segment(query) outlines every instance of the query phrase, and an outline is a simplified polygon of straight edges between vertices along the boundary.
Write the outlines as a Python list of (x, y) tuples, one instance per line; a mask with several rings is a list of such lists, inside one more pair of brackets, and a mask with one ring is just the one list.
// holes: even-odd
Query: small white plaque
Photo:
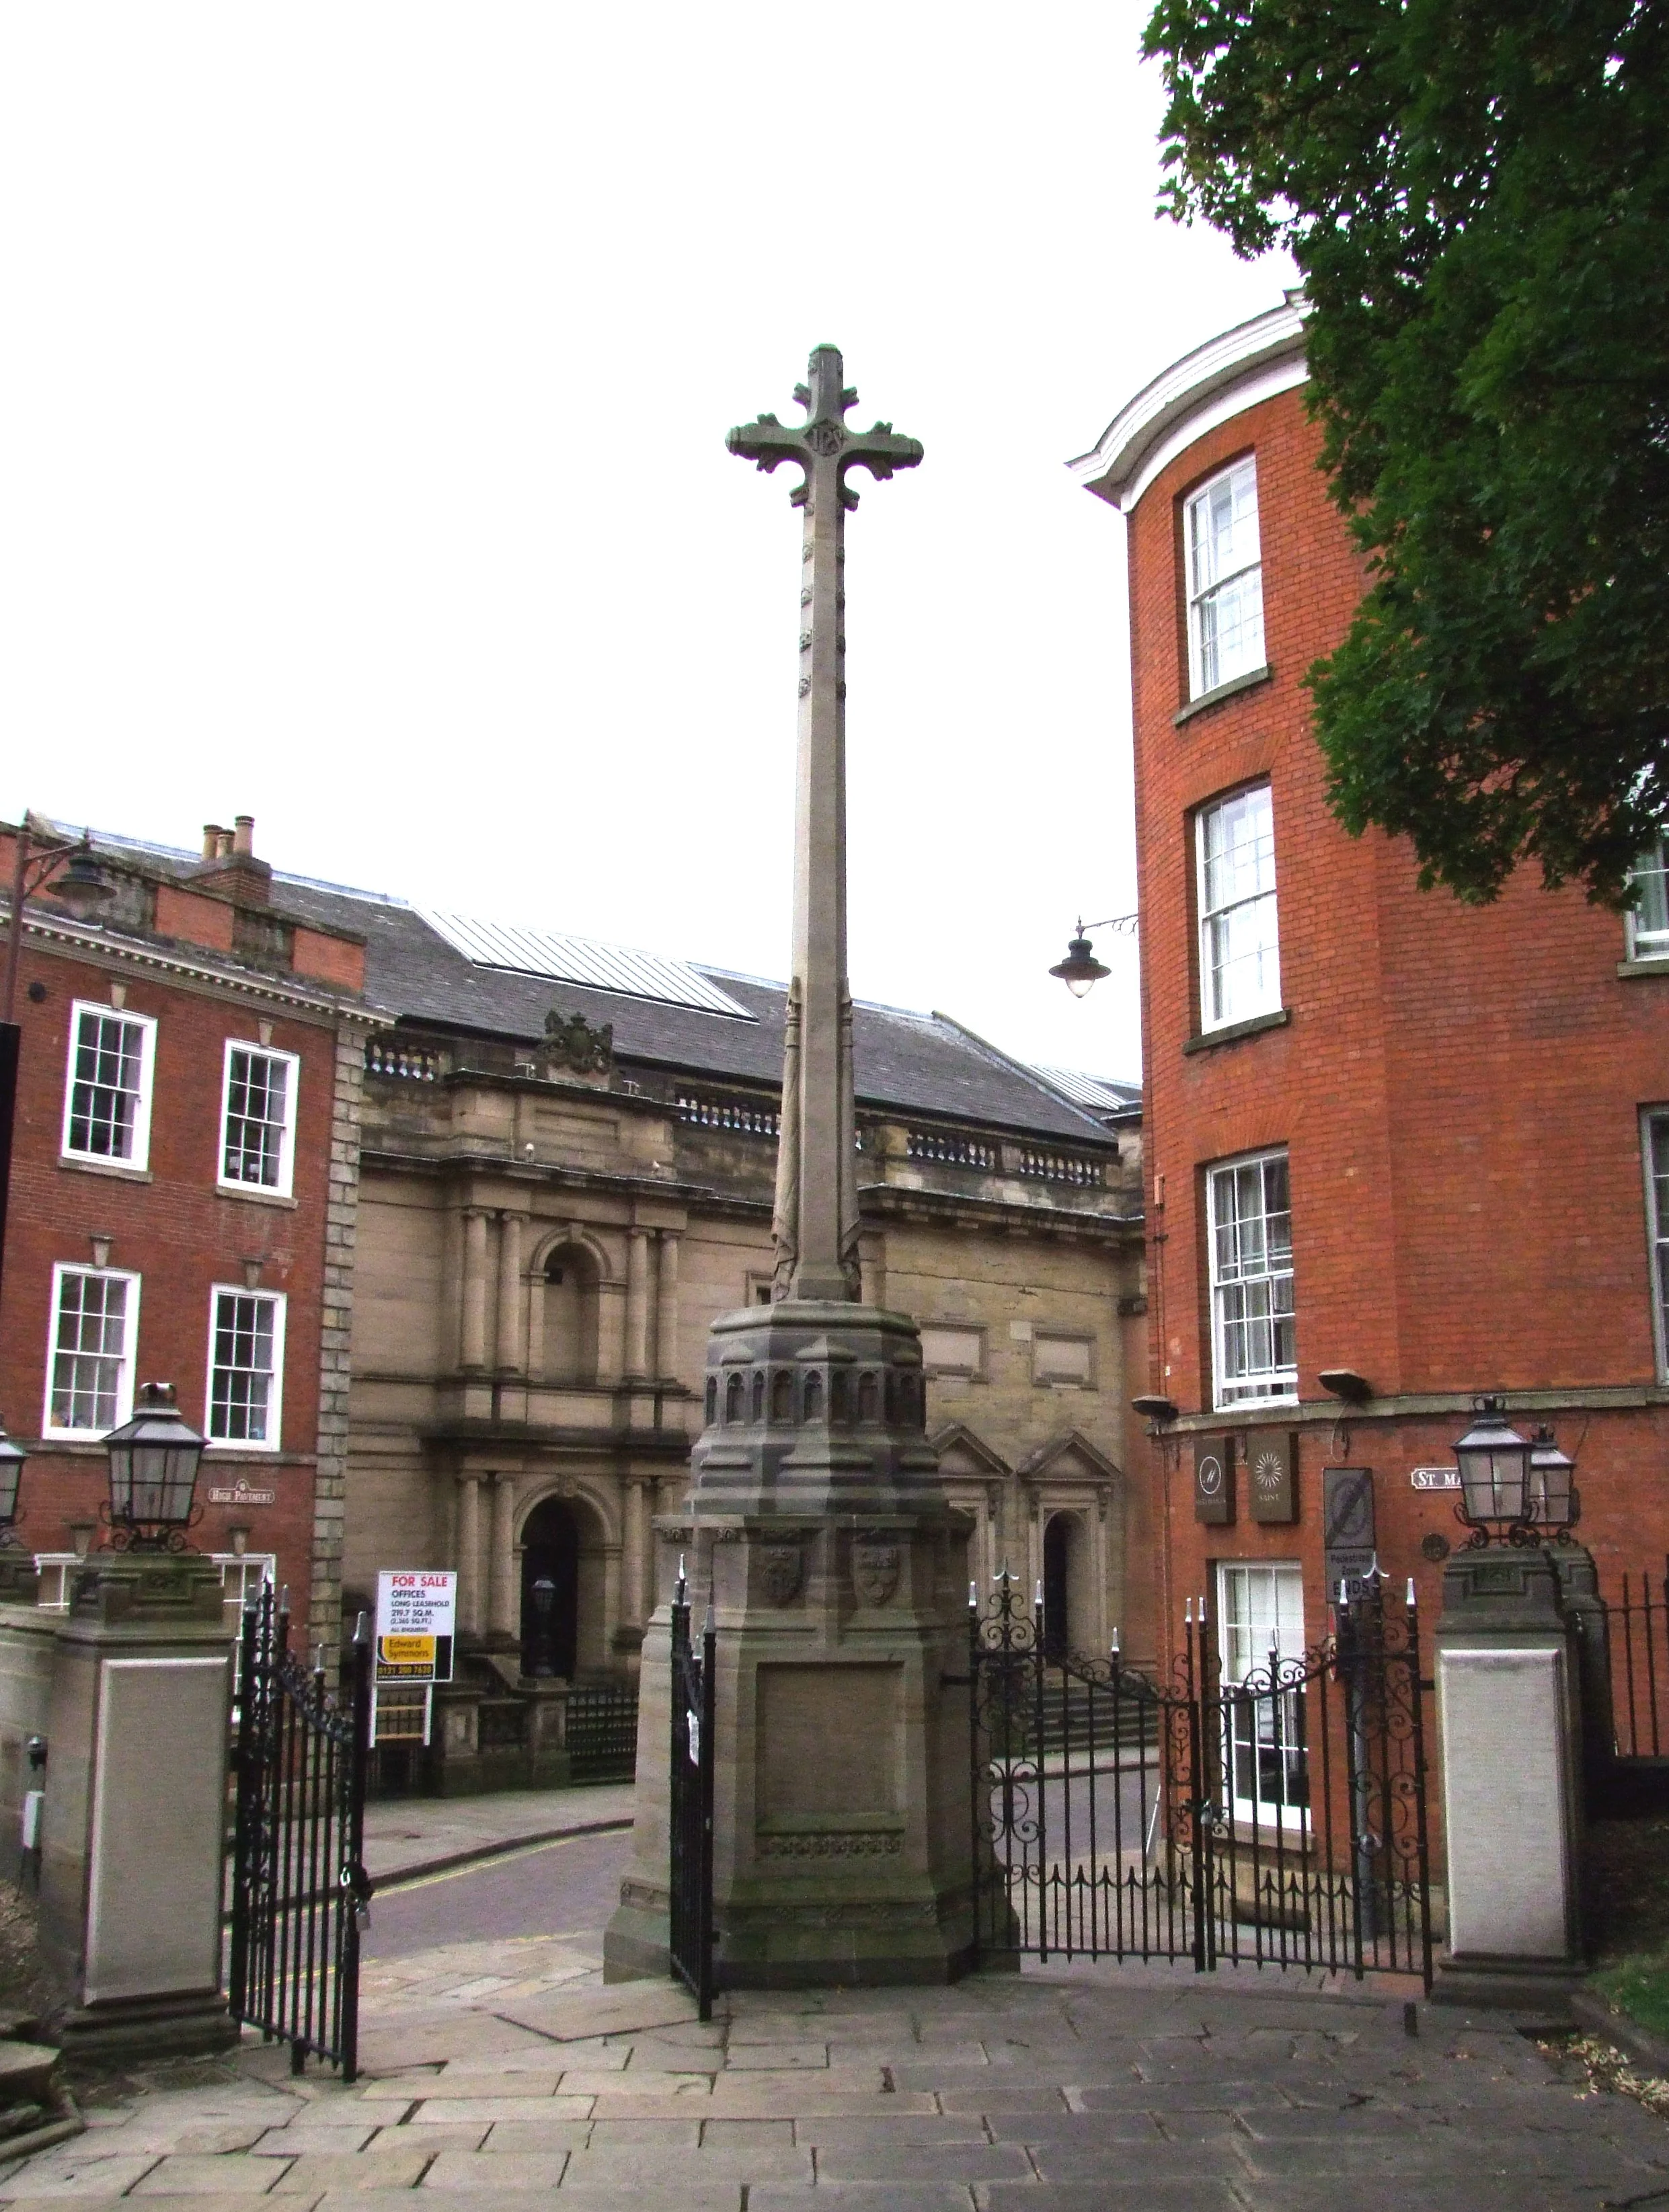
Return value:
[(982, 1370), (984, 1334), (977, 1328), (939, 1324), (923, 1326), (920, 1333), (923, 1365), (939, 1374), (976, 1376)]
[(1410, 1486), (1416, 1492), (1457, 1492), (1461, 1486), (1459, 1469), (1455, 1467), (1416, 1467), (1410, 1474)]
[(1091, 1346), (1088, 1341), (1080, 1337), (1059, 1336), (1038, 1331), (1033, 1339), (1034, 1380), (1039, 1382), (1061, 1382), (1087, 1386), (1091, 1380)]

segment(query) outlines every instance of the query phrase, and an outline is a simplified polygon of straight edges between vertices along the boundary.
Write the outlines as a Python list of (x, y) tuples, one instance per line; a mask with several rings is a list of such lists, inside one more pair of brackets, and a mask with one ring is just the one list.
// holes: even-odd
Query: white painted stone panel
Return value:
[(90, 1857), (85, 1996), (88, 2002), (215, 1988), (218, 1980), (222, 1861), (228, 1687), (228, 1656), (107, 1659), (102, 1664)]
[(1449, 1875), (1450, 1946), (1455, 1954), (1558, 1958), (1567, 1952), (1568, 1863), (1564, 1654), (1556, 1649), (1459, 1650), (1439, 1652), (1439, 1680)]

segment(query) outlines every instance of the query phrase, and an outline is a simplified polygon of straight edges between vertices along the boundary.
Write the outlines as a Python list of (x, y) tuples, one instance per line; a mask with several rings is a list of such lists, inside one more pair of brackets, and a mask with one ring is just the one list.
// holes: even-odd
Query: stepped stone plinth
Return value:
[(667, 1970), (669, 1628), (666, 1605), (683, 1558), (697, 1618), (711, 1596), (717, 1631), (715, 1907), (721, 1983), (728, 1987), (949, 1980), (966, 1966), (972, 1942), (970, 1818), (967, 1802), (966, 1522), (947, 1507), (923, 1427), (918, 1333), (906, 1316), (846, 1304), (793, 1301), (722, 1316), (709, 1340), (708, 1425), (693, 1454), (694, 1483), (685, 1514), (659, 1522), (659, 1606), (644, 1648), (634, 1860), (605, 1948), (609, 1977)]

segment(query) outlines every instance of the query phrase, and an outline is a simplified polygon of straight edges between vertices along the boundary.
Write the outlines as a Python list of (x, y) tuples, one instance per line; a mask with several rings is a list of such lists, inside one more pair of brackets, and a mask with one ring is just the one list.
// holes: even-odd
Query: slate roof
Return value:
[[(323, 884), (273, 871), (272, 906), (283, 915), (362, 935), (367, 944), (366, 997), (404, 1024), (516, 1041), (542, 1039), (547, 1012), (581, 1012), (592, 1025), (612, 1024), (617, 1059), (716, 1080), (778, 1085), (782, 1075), (783, 986), (691, 963), (755, 1018), (749, 1019), (473, 964), (429, 926), (417, 908), (377, 895)], [(1021, 1066), (947, 1019), (859, 1001), (854, 1008), (855, 1083), (860, 1103), (976, 1124), (1045, 1139), (1105, 1147), (1109, 1137), (1099, 1119)], [(96, 834), (94, 842), (188, 881), (199, 865), (198, 855)]]

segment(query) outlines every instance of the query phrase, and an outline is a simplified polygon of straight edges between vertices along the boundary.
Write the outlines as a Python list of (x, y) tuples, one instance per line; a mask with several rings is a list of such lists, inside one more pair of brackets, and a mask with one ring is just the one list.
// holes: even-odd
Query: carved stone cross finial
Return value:
[(813, 350), (808, 367), (809, 385), (795, 386), (795, 398), (807, 411), (807, 422), (798, 426), (783, 425), (773, 413), (764, 413), (752, 423), (731, 428), (725, 441), (730, 452), (755, 461), (761, 471), (771, 472), (783, 461), (798, 461), (806, 468), (806, 479), (790, 495), (794, 505), (814, 504), (819, 467), (828, 469), (842, 508), (856, 508), (859, 498), (846, 483), (846, 471), (859, 464), (880, 480), (890, 477), (896, 470), (917, 465), (924, 455), (920, 441), (895, 434), (890, 422), (878, 422), (867, 432), (854, 431), (844, 422), (845, 412), (858, 401), (856, 389), (844, 386), (842, 357), (838, 349), (825, 344)]
[(860, 1294), (850, 1000), (846, 970), (844, 612), (844, 515), (858, 502), (846, 479), (855, 465), (883, 480), (922, 461), (923, 447), (879, 421), (868, 431), (855, 431), (844, 420), (857, 393), (844, 385), (841, 353), (826, 344), (811, 353), (807, 384), (795, 389), (807, 420), (790, 427), (771, 413), (728, 432), (727, 447), (769, 473), (784, 461), (799, 464), (805, 476), (790, 497), (804, 510), (793, 956), (786, 1027), (782, 1118), (773, 1230), (776, 1298), (856, 1299)]

